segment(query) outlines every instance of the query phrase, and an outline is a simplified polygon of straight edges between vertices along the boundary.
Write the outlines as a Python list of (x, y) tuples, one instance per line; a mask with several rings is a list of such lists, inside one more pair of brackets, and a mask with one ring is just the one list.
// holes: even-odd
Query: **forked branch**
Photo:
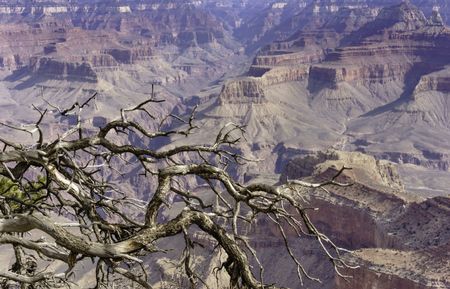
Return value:
[[(25, 273), (24, 268), (1, 272), (0, 277), (22, 284), (40, 282), (49, 287), (70, 280), (71, 272), (80, 261), (90, 257), (96, 265), (97, 284), (108, 285), (110, 273), (114, 272), (146, 288), (153, 288), (145, 268), (144, 257), (162, 251), (156, 248), (157, 241), (178, 236), (184, 236), (186, 246), (181, 258), (186, 279), (192, 287), (206, 283), (200, 273), (195, 271), (192, 265), (196, 244), (191, 238), (192, 232), (201, 232), (214, 240), (217, 252), (226, 253), (226, 261), (217, 268), (225, 268), (233, 288), (269, 289), (277, 286), (264, 284), (264, 267), (258, 257), (259, 253), (242, 233), (243, 226), (256, 226), (261, 218), (271, 220), (278, 228), (288, 254), (297, 266), (299, 278), (317, 279), (310, 275), (293, 252), (286, 233), (286, 225), (300, 237), (314, 237), (336, 269), (347, 265), (339, 258), (341, 250), (311, 222), (307, 212), (310, 208), (304, 198), (311, 189), (322, 188), (329, 185), (346, 186), (351, 185), (338, 182), (338, 178), (347, 168), (342, 168), (332, 179), (317, 183), (291, 179), (286, 185), (276, 186), (259, 183), (246, 185), (238, 183), (228, 169), (248, 160), (233, 149), (244, 137), (245, 127), (230, 123), (219, 130), (215, 139), (210, 143), (194, 145), (185, 144), (155, 148), (131, 143), (129, 135), (138, 135), (145, 144), (159, 138), (185, 137), (195, 132), (194, 109), (181, 128), (170, 128), (170, 124), (160, 125), (169, 119), (184, 120), (173, 116), (159, 120), (148, 112), (147, 105), (157, 105), (160, 101), (150, 99), (130, 108), (122, 110), (119, 118), (108, 122), (100, 129), (84, 128), (79, 123), (52, 140), (39, 129), (47, 110), (37, 109), (40, 120), (33, 126), (39, 130), (38, 145), (27, 146), (0, 138), (5, 148), (0, 154), (0, 177), (9, 188), (0, 186), (0, 245), (11, 245), (15, 248), (23, 248), (44, 260), (57, 260), (67, 263), (67, 271), (63, 275), (41, 270)], [(139, 192), (147, 196), (148, 200), (137, 200), (126, 181), (135, 176), (147, 177), (149, 191)], [(61, 115), (79, 112), (95, 98), (95, 94), (86, 101), (64, 110), (58, 109)], [(157, 129), (149, 130), (133, 117), (143, 111), (147, 121), (155, 121)], [(50, 236), (51, 241), (33, 240), (24, 233), (37, 230)], [(176, 209), (174, 203), (180, 198), (186, 206)], [(17, 264), (22, 264), (24, 256), (17, 253)], [(110, 180), (117, 175), (124, 176), (118, 183)], [(28, 132), (25, 126), (6, 125)], [(251, 268), (255, 261), (259, 269), (259, 274)]]

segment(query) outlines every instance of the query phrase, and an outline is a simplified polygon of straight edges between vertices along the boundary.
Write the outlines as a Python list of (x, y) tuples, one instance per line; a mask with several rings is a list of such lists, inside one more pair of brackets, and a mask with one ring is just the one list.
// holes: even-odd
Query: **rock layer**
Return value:
[[(286, 39), (275, 41), (261, 49), (254, 59), (248, 71), (246, 81), (256, 82), (267, 97), (269, 90), (291, 91), (292, 82), (296, 82), (296, 91), (292, 91), (292, 101), (304, 105), (300, 111), (307, 116), (306, 109), (316, 121), (317, 149), (328, 148), (330, 138), (326, 137), (324, 143), (320, 140), (325, 134), (321, 124), (329, 120), (337, 124), (327, 130), (328, 135), (341, 134), (340, 138), (334, 140), (336, 149), (357, 150), (401, 163), (411, 163), (444, 170), (449, 168), (448, 156), (450, 152), (448, 128), (449, 93), (448, 72), (450, 57), (450, 29), (443, 24), (438, 10), (428, 16), (408, 2), (380, 9), (379, 5), (389, 4), (383, 1), (363, 3), (350, 7), (351, 1), (339, 1), (332, 4), (324, 0), (322, 13), (313, 7), (317, 3), (307, 7), (301, 16), (310, 11), (309, 23)], [(267, 106), (277, 104), (277, 99), (267, 101)], [(309, 121), (299, 127), (309, 130)], [(285, 143), (289, 139), (287, 135), (278, 140)], [(279, 100), (277, 105), (283, 110), (283, 100)], [(251, 90), (238, 95), (252, 95)], [(304, 138), (299, 137), (297, 142), (302, 143)], [(297, 144), (288, 144), (295, 150)]]
[[(317, 172), (319, 176), (316, 181), (331, 178), (342, 165), (354, 168), (343, 175), (339, 181), (354, 184), (346, 188), (333, 186), (324, 190), (315, 190), (311, 196), (311, 206), (319, 209), (310, 215), (312, 221), (336, 243), (347, 248), (357, 250), (355, 254), (348, 257), (352, 264), (361, 266), (357, 270), (346, 269), (345, 273), (354, 277), (348, 283), (336, 275), (334, 288), (394, 288), (447, 288), (450, 284), (447, 262), (450, 239), (450, 228), (446, 221), (450, 213), (450, 199), (446, 197), (438, 197), (425, 200), (413, 197), (407, 193), (398, 190), (398, 176), (393, 165), (388, 163), (382, 164), (362, 154), (335, 152), (300, 158), (288, 165), (286, 172), (291, 179)], [(391, 176), (387, 182), (379, 182), (387, 175)], [(328, 169), (331, 164), (334, 168)], [(424, 264), (429, 264), (425, 269)]]

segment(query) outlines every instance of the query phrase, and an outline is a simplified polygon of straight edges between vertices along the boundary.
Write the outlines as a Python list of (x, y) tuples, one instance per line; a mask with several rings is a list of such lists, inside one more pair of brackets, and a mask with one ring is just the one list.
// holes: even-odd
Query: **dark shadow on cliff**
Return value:
[(22, 90), (27, 89), (45, 82), (51, 80), (68, 81), (79, 82), (96, 83), (97, 81), (92, 79), (86, 78), (53, 75), (51, 74), (39, 74), (31, 72), (27, 66), (22, 68), (15, 71), (10, 75), (5, 78), (4, 81), (15, 83), (19, 83), (13, 88), (17, 90)]
[(16, 70), (12, 72), (13, 73), (4, 78), (4, 81), (13, 82), (19, 81), (27, 76), (29, 76), (30, 73), (28, 67), (23, 67), (21, 68)]
[(414, 91), (422, 76), (441, 70), (444, 67), (437, 67), (428, 63), (417, 63), (406, 73), (405, 78), (405, 82), (404, 89), (400, 97), (392, 102), (386, 104), (376, 108), (360, 116), (361, 117), (371, 117), (393, 110), (400, 105), (408, 102), (412, 100), (411, 96), (414, 92)]

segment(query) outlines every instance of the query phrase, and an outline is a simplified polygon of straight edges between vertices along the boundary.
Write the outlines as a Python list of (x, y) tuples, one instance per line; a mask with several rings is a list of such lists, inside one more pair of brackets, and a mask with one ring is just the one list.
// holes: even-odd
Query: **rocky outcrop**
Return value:
[(414, 90), (414, 94), (416, 96), (422, 92), (431, 91), (436, 91), (444, 93), (450, 93), (450, 75), (447, 73), (450, 73), (450, 69), (448, 68), (444, 70), (437, 73), (422, 76), (419, 81)]
[(221, 104), (226, 103), (262, 103), (266, 102), (264, 94), (264, 88), (281, 83), (303, 80), (308, 76), (308, 66), (301, 66), (287, 67), (281, 66), (273, 69), (262, 66), (252, 66), (252, 67), (248, 74), (255, 76), (232, 80), (224, 84), (221, 92), (219, 96), (220, 102)]
[(391, 81), (404, 81), (413, 68), (416, 74), (423, 73), (437, 69), (442, 63), (437, 63), (437, 58), (441, 59), (444, 64), (450, 59), (449, 49), (450, 45), (450, 32), (441, 23), (429, 22), (420, 10), (409, 4), (404, 3), (398, 6), (382, 9), (376, 19), (368, 23), (342, 40), (344, 44), (327, 54), (324, 63), (311, 68), (310, 81), (312, 86), (336, 88), (339, 82), (354, 82), (362, 84), (379, 83), (385, 83)]
[(323, 64), (311, 66), (309, 77), (309, 87), (328, 88), (337, 89), (339, 84), (343, 82), (351, 82), (365, 85), (377, 83), (383, 84), (392, 81), (404, 81), (406, 75), (414, 65), (410, 63), (397, 63), (367, 63), (356, 66), (351, 64)]
[(88, 62), (88, 63), (92, 64), (92, 66), (96, 68), (101, 67), (115, 67), (119, 65), (119, 63), (112, 55), (106, 54), (95, 54), (87, 56), (72, 57), (71, 60), (75, 62)]
[(360, 183), (370, 186), (377, 186), (382, 185), (396, 190), (403, 191), (404, 187), (401, 181), (400, 177), (394, 164), (388, 161), (378, 160), (372, 156), (357, 152), (347, 152), (332, 150), (327, 151), (311, 153), (292, 159), (286, 166), (280, 179), (283, 183), (289, 179), (302, 178), (322, 173), (330, 167), (334, 167), (338, 169), (345, 166), (353, 169), (347, 173)]
[(15, 70), (23, 66), (23, 63), (20, 56), (16, 54), (12, 54), (14, 55), (6, 55), (1, 57), (0, 64), (0, 68), (5, 68), (11, 70)]
[(104, 53), (112, 56), (114, 60), (118, 63), (127, 64), (132, 64), (133, 62), (132, 51), (128, 49), (123, 49), (111, 48), (106, 50), (102, 52)]
[(258, 104), (266, 102), (264, 93), (260, 83), (257, 79), (247, 78), (245, 79), (234, 80), (229, 82), (224, 85), (221, 92), (219, 96), (219, 100), (221, 104), (226, 103), (254, 103)]
[[(290, 179), (304, 178), (313, 175), (321, 175), (321, 179), (329, 179), (343, 166), (351, 168), (340, 181), (344, 183), (353, 183), (349, 188), (333, 187), (325, 192), (315, 191), (311, 196), (311, 206), (319, 208), (319, 213), (311, 213), (311, 219), (336, 242), (343, 247), (353, 249), (372, 247), (392, 248), (403, 247), (396, 237), (389, 235), (380, 215), (396, 208), (406, 204), (403, 192), (404, 188), (396, 169), (392, 163), (384, 161), (379, 161), (372, 157), (361, 153), (352, 153), (336, 151), (326, 151), (295, 158), (289, 162), (280, 179), (284, 182)], [(332, 222), (327, 212), (333, 212)]]
[(97, 76), (90, 64), (85, 62), (81, 63), (69, 63), (56, 60), (48, 58), (43, 57), (41, 58), (31, 58), (29, 67), (32, 73), (39, 76), (45, 75), (53, 77), (59, 79), (72, 79), (82, 81), (93, 82), (97, 82)]
[(429, 289), (448, 288), (450, 285), (450, 279), (445, 268), (448, 267), (445, 260), (449, 257), (448, 254), (450, 247), (449, 245), (438, 247), (434, 247), (429, 249), (418, 251), (403, 251), (380, 249), (368, 249), (356, 251), (353, 256), (349, 257), (354, 264), (364, 264), (355, 270), (345, 270), (352, 278), (345, 280), (339, 277), (335, 278), (335, 289), (355, 289), (386, 288), (409, 289)]
[(318, 62), (324, 58), (324, 54), (322, 50), (318, 49), (317, 50), (313, 50), (305, 52), (306, 51), (299, 52), (279, 51), (275, 52), (280, 54), (264, 55), (259, 55), (254, 58), (253, 63), (254, 66), (267, 66), (294, 65), (314, 63)]
[(261, 80), (264, 86), (269, 86), (286, 82), (299, 81), (307, 78), (308, 74), (308, 65), (301, 66), (303, 65), (299, 65), (297, 66), (286, 66), (278, 67), (271, 69), (262, 75)]
[(179, 46), (186, 47), (210, 44), (214, 44), (217, 43), (219, 37), (219, 40), (225, 36), (221, 33), (217, 32), (203, 31), (187, 31), (180, 33), (177, 37), (177, 43)]
[[(412, 164), (428, 168), (441, 170), (446, 171), (450, 168), (450, 155), (442, 153), (424, 150), (420, 153), (415, 153), (417, 154), (402, 152), (391, 152), (387, 151), (383, 152), (376, 152), (370, 153), (377, 158), (387, 160), (392, 162), (399, 163)], [(422, 113), (419, 111), (410, 111), (411, 114), (416, 113)]]
[(122, 64), (134, 64), (138, 62), (148, 60), (152, 56), (154, 56), (154, 49), (150, 47), (146, 47), (143, 45), (136, 45), (138, 47), (125, 49), (126, 48), (108, 48), (104, 50), (100, 51), (100, 55), (93, 55), (99, 57), (103, 57), (103, 54), (105, 54), (112, 57), (117, 63)]
[[(353, 183), (350, 187), (329, 186), (324, 190), (315, 190), (309, 194), (310, 204), (316, 211), (309, 213), (311, 220), (336, 243), (350, 249), (357, 249), (356, 254), (347, 256), (353, 265), (359, 265), (358, 269), (346, 269), (344, 273), (353, 277), (348, 282), (336, 276), (333, 288), (351, 289), (356, 288), (413, 288), (446, 288), (450, 283), (445, 263), (450, 239), (450, 226), (446, 221), (450, 213), (450, 199), (446, 197), (437, 197), (424, 200), (405, 193), (393, 164), (377, 161), (372, 157), (359, 153), (347, 153), (331, 151), (326, 153), (319, 153), (297, 158), (290, 162), (282, 176), (282, 180), (303, 177), (314, 173), (319, 175), (309, 180), (319, 181), (330, 180), (343, 165), (354, 168), (343, 173), (337, 180), (342, 183)], [(423, 264), (429, 264), (425, 269)]]

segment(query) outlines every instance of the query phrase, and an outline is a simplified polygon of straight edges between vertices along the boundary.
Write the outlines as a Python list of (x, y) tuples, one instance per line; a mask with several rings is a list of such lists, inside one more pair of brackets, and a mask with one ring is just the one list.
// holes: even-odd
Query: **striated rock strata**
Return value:
[(336, 275), (333, 288), (424, 288), (447, 288), (450, 284), (448, 265), (448, 250), (450, 242), (450, 227), (445, 220), (450, 216), (450, 199), (446, 197), (437, 197), (424, 200), (405, 193), (399, 185), (398, 176), (393, 165), (386, 162), (379, 162), (368, 156), (357, 153), (330, 152), (325, 154), (312, 155), (294, 160), (289, 165), (282, 179), (304, 176), (315, 172), (320, 174), (315, 178), (316, 181), (330, 179), (343, 165), (354, 168), (338, 178), (341, 183), (354, 183), (351, 187), (332, 186), (324, 190), (316, 190), (310, 195), (312, 207), (319, 208), (316, 212), (310, 213), (311, 220), (337, 244), (358, 251), (346, 257), (354, 265), (359, 265), (358, 269), (346, 269), (344, 273), (353, 276), (348, 283)]
[(88, 2), (84, 1), (50, 1), (46, 2), (20, 1), (15, 3), (0, 3), (0, 39), (3, 43), (0, 49), (0, 69), (12, 71), (23, 68), (29, 64), (31, 58), (43, 57), (52, 59), (58, 62), (86, 62), (96, 71), (134, 70), (134, 68), (120, 68), (121, 65), (139, 65), (146, 70), (138, 69), (143, 75), (152, 75), (162, 82), (180, 82), (192, 75), (208, 78), (226, 68), (228, 63), (221, 62), (222, 57), (233, 57), (240, 46), (231, 38), (231, 32), (225, 29), (223, 22), (201, 6), (202, 2), (190, 1), (175, 1), (169, 2), (151, 1), (145, 4), (140, 1), (119, 1), (113, 4), (103, 1)]
[(346, 281), (337, 277), (335, 281), (335, 289), (347, 289), (360, 288), (364, 289), (375, 288), (421, 289), (442, 288), (449, 288), (450, 282), (447, 273), (448, 262), (450, 245), (447, 245), (418, 251), (403, 251), (384, 249), (368, 249), (356, 251), (352, 257), (347, 257), (355, 264), (364, 264), (353, 271), (347, 270), (344, 272), (350, 274), (354, 277)]
[(97, 81), (97, 76), (90, 64), (86, 62), (82, 63), (69, 63), (55, 60), (48, 58), (31, 58), (29, 67), (32, 72), (33, 73), (41, 76), (45, 75), (50, 76), (54, 78), (58, 78), (67, 79), (73, 78), (79, 81), (93, 82)]

